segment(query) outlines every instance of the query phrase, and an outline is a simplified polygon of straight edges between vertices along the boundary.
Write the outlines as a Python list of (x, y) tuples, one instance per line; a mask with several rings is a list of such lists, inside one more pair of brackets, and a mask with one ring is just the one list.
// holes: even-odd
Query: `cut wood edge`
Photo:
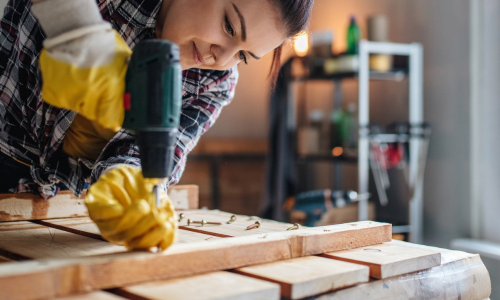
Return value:
[[(410, 273), (397, 276), (384, 280), (373, 280), (368, 283), (324, 294), (316, 298), (319, 300), (352, 299), (371, 299), (375, 300), (396, 299), (419, 299), (423, 298), (434, 299), (489, 299), (491, 292), (491, 281), (487, 270), (478, 255), (470, 254), (457, 251), (447, 251), (450, 259), (445, 263), (427, 270)], [(417, 277), (417, 281), (411, 279)], [(377, 294), (372, 292), (377, 290)]]
[(46, 260), (32, 261), (16, 263), (15, 268), (6, 264), (0, 265), (0, 289), (10, 299), (31, 299), (48, 298), (117, 287), (155, 280), (176, 278), (203, 273), (237, 268), (255, 264), (277, 261), (297, 257), (315, 255), (328, 252), (378, 244), (391, 240), (392, 228), (390, 224), (365, 221), (354, 223), (301, 229), (296, 231), (276, 232), (251, 236), (227, 238), (205, 242), (197, 242), (182, 244), (175, 244), (162, 253), (131, 252), (70, 259)]
[[(84, 201), (86, 191), (83, 192), (80, 198), (76, 197), (71, 191), (60, 191), (57, 195), (45, 201), (41, 196), (28, 193), (16, 193), (0, 194), (0, 222), (7, 221), (24, 221), (63, 218), (82, 217), (89, 216)], [(199, 200), (199, 189), (197, 185), (179, 185), (168, 188), (168, 194), (172, 201), (176, 210), (197, 209)]]
[[(370, 269), (370, 276), (379, 279), (383, 279), (426, 269), (441, 265), (441, 253), (437, 251), (432, 251), (390, 243), (386, 243), (378, 245), (373, 245), (368, 248), (359, 249), (345, 250), (335, 252), (325, 253), (321, 255), (322, 257), (368, 266)], [(397, 255), (399, 251), (402, 255)]]
[(199, 189), (198, 185), (176, 185), (168, 188), (168, 194), (176, 210), (198, 209), (199, 203)]
[(62, 191), (48, 200), (44, 200), (41, 196), (28, 193), (22, 193), (0, 194), (0, 222), (5, 221), (12, 221), (33, 220), (74, 217), (89, 216), (84, 203), (85, 191), (83, 193), (81, 198), (76, 197), (71, 191)]

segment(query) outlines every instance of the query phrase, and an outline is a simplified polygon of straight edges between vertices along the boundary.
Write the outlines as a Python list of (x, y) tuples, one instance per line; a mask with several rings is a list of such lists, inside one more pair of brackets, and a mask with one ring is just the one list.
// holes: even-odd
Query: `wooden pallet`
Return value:
[[(441, 298), (484, 299), (489, 297), (491, 286), (488, 274), (478, 255), (400, 242), (391, 241), (391, 225), (369, 221), (286, 231), (291, 225), (238, 214), (236, 222), (226, 224), (232, 214), (219, 211), (197, 210), (184, 210), (185, 219), (180, 222), (177, 242), (163, 253), (131, 252), (103, 240), (93, 222), (87, 217), (0, 222), (0, 299), (72, 299), (220, 299), (343, 299), (418, 299)], [(222, 225), (187, 225), (186, 219), (222, 222)], [(260, 228), (249, 230), (244, 229), (258, 219), (261, 223)]]

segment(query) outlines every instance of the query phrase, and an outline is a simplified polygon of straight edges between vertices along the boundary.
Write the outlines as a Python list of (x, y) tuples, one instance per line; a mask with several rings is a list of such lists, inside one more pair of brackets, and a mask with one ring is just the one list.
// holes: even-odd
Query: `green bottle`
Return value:
[(359, 42), (361, 38), (361, 32), (359, 27), (356, 22), (355, 16), (351, 16), (350, 20), (350, 24), (347, 33), (347, 54), (349, 54), (353, 55), (358, 54), (358, 53), (359, 47), (358, 49)]

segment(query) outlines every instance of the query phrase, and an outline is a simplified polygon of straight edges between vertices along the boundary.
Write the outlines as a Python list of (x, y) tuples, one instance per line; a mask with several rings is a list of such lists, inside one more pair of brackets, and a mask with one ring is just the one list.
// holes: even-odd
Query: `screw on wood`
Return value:
[(233, 214), (230, 218), (230, 219), (227, 223), (227, 224), (231, 224), (232, 223), (236, 220), (236, 216), (234, 215)]
[(181, 222), (184, 217), (184, 213), (180, 213), (179, 218), (179, 220), (177, 221)]
[(218, 222), (208, 222), (204, 220), (198, 221), (193, 221), (190, 219), (189, 218), (187, 222), (189, 227), (192, 224), (201, 224), (203, 226), (207, 224), (214, 225), (222, 225), (222, 223)]
[(246, 230), (250, 230), (255, 228), (259, 228), (260, 227), (260, 223), (261, 222), (257, 221), (255, 223), (247, 227)]
[(288, 228), (287, 231), (290, 230), (295, 230), (300, 229), (300, 225), (298, 223), (294, 223), (294, 224), (293, 226)]

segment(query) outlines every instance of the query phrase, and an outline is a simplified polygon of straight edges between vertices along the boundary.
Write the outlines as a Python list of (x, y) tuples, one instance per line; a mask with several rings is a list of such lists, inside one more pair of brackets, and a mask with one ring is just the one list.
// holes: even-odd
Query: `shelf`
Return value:
[[(342, 73), (337, 73), (329, 75), (316, 75), (309, 77), (298, 77), (294, 78), (294, 81), (322, 80), (341, 80), (345, 79), (358, 78), (358, 72), (344, 72)], [(402, 81), (407, 75), (407, 71), (403, 70), (392, 70), (394, 71), (384, 72), (370, 71), (370, 76), (369, 74), (371, 80), (377, 80)]]
[(357, 157), (355, 156), (349, 156), (343, 155), (339, 156), (325, 155), (299, 155), (295, 158), (297, 163), (319, 162), (340, 162), (353, 163), (357, 163)]

